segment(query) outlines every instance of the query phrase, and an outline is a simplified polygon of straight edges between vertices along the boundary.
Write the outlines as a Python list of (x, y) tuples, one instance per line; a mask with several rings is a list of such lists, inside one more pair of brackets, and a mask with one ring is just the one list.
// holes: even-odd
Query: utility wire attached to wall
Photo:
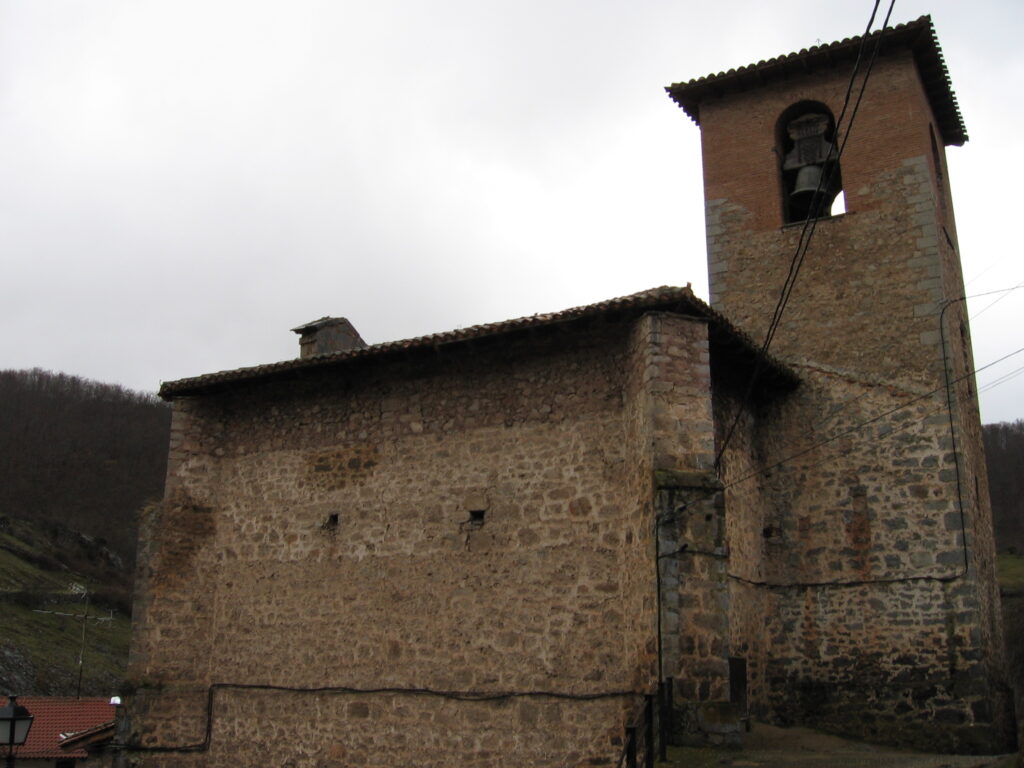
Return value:
[[(724, 485), (723, 491), (750, 480), (770, 473), (823, 446), (831, 443), (944, 391), (948, 393), (955, 384), (972, 377), (977, 373), (1000, 363), (1024, 352), (1024, 346), (958, 377), (952, 377), (942, 385), (836, 433), (778, 461), (760, 468)], [(928, 574), (847, 580), (783, 582), (779, 583), (751, 579), (732, 573), (727, 574), (730, 579), (753, 586), (782, 589), (789, 588), (854, 587), (875, 584), (890, 584), (928, 581), (946, 583), (958, 580), (966, 574), (968, 569), (966, 522), (961, 508), (960, 524), (961, 548), (964, 554), (964, 565), (960, 570), (946, 574)], [(948, 399), (917, 419), (895, 428), (877, 439), (883, 439), (912, 428), (924, 420), (951, 408)], [(685, 555), (690, 553), (686, 547), (682, 547), (674, 554)], [(694, 551), (692, 554), (708, 554)], [(819, 464), (829, 460), (823, 458)]]
[[(931, 397), (947, 389), (947, 384), (942, 385), (916, 396), (894, 407), (881, 412), (872, 417), (857, 423), (792, 454), (781, 460), (760, 468), (724, 485), (723, 489), (731, 488), (741, 483), (775, 470), (812, 451), (873, 424), (916, 403)], [(977, 368), (951, 380), (951, 383), (956, 383), (973, 376), (977, 373), (1024, 352), (1023, 346), (981, 367)], [(908, 425), (899, 429), (910, 428)]]
[[(816, 425), (833, 418), (871, 393), (868, 389), (860, 394), (850, 398), (834, 409), (814, 420), (812, 424)], [(967, 300), (1000, 294), (1004, 297), (1014, 291), (1024, 288), (1024, 282), (1009, 288), (997, 289), (980, 293), (968, 295), (953, 301)], [(979, 387), (978, 392), (987, 391), (1019, 375), (1024, 372), (1024, 368), (1019, 368)], [(1006, 358), (1001, 359), (974, 371), (976, 373), (1001, 361)], [(969, 315), (969, 319), (973, 321), (979, 314)]]
[(621, 698), (643, 697), (643, 692), (625, 690), (578, 693), (538, 690), (516, 691), (460, 691), (413, 687), (391, 687), (363, 688), (343, 686), (301, 687), (267, 684), (213, 683), (206, 687), (206, 704), (204, 736), (202, 741), (188, 744), (163, 746), (120, 743), (112, 746), (128, 751), (156, 753), (193, 752), (206, 752), (210, 747), (213, 733), (215, 692), (228, 690), (243, 691), (254, 691), (324, 695), (404, 695), (436, 697), (465, 702), (482, 702), (505, 701), (518, 698), (544, 698), (584, 702)]
[[(916, 396), (896, 406), (842, 430), (778, 461), (761, 467), (724, 485), (718, 490), (723, 491), (775, 471), (812, 452), (944, 391), (948, 394), (946, 400), (921, 417), (894, 428), (878, 439), (883, 439), (907, 430), (927, 419), (951, 408), (948, 395), (953, 385), (970, 378), (983, 371), (1024, 352), (1023, 346), (982, 366), (955, 377), (951, 377), (940, 386)], [(968, 569), (966, 522), (961, 508), (960, 524), (961, 546), (964, 552), (964, 567), (950, 574), (929, 574), (849, 580), (784, 582), (778, 583), (752, 579), (732, 573), (727, 574), (730, 579), (753, 586), (778, 589), (793, 588), (852, 587), (874, 584), (889, 584), (932, 581), (942, 583), (952, 582), (963, 577)], [(728, 559), (727, 555), (714, 552), (691, 550), (686, 544), (666, 556), (704, 555)], [(656, 516), (655, 521), (656, 528), (674, 521), (678, 515), (674, 512)], [(695, 496), (683, 501), (683, 508), (695, 501)], [(823, 459), (805, 469), (829, 460)], [(666, 555), (659, 555), (658, 560), (665, 559)]]

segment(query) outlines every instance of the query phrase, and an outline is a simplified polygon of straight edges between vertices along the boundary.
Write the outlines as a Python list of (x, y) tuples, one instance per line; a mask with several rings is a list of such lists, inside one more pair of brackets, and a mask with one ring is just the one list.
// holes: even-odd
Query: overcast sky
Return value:
[[(161, 381), (295, 357), (299, 345), (289, 329), (324, 315), (347, 316), (370, 344), (590, 303), (660, 285), (692, 285), (707, 298), (699, 129), (664, 95), (663, 86), (863, 32), (871, 2), (821, 2), (498, 0), (0, 0), (0, 255), (4, 264), (0, 310), (0, 368), (43, 367), (153, 392)], [(948, 152), (968, 295), (1024, 284), (1015, 188), (1021, 177), (1024, 2), (905, 1), (896, 3), (894, 23), (932, 13), (971, 141)], [(977, 367), (1024, 345), (1024, 289), (970, 301)], [(978, 374), (984, 422), (1024, 418), (1024, 374), (985, 389), (1024, 366), (1024, 353)]]

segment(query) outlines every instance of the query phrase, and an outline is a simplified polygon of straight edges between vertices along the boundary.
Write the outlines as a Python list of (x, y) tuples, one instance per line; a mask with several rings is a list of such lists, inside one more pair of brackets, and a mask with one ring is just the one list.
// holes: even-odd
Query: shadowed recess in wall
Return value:
[(197, 553), (216, 533), (216, 518), (213, 508), (196, 504), (186, 497), (181, 496), (150, 507), (148, 514), (157, 518), (149, 522), (158, 533), (156, 556), (160, 562), (153, 572), (166, 581), (174, 580), (177, 575), (189, 572)]

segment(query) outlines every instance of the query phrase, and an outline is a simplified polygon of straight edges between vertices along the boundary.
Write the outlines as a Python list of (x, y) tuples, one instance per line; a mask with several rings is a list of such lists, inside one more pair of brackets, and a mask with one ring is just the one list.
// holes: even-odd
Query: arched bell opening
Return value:
[(780, 116), (776, 130), (777, 146), (779, 150), (783, 217), (785, 223), (794, 223), (832, 215), (833, 205), (843, 190), (835, 134), (835, 119), (828, 107), (819, 102), (803, 101), (788, 107)]

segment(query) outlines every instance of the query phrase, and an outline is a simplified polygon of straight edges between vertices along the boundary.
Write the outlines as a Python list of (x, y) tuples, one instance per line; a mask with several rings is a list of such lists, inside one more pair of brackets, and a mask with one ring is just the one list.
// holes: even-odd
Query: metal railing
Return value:
[(673, 700), (673, 678), (667, 678), (658, 684), (657, 693), (645, 695), (643, 704), (634, 720), (626, 726), (624, 747), (617, 764), (618, 768), (637, 768), (641, 765), (645, 768), (654, 768), (656, 758), (663, 762), (667, 760), (667, 747), (671, 738), (674, 701)]

